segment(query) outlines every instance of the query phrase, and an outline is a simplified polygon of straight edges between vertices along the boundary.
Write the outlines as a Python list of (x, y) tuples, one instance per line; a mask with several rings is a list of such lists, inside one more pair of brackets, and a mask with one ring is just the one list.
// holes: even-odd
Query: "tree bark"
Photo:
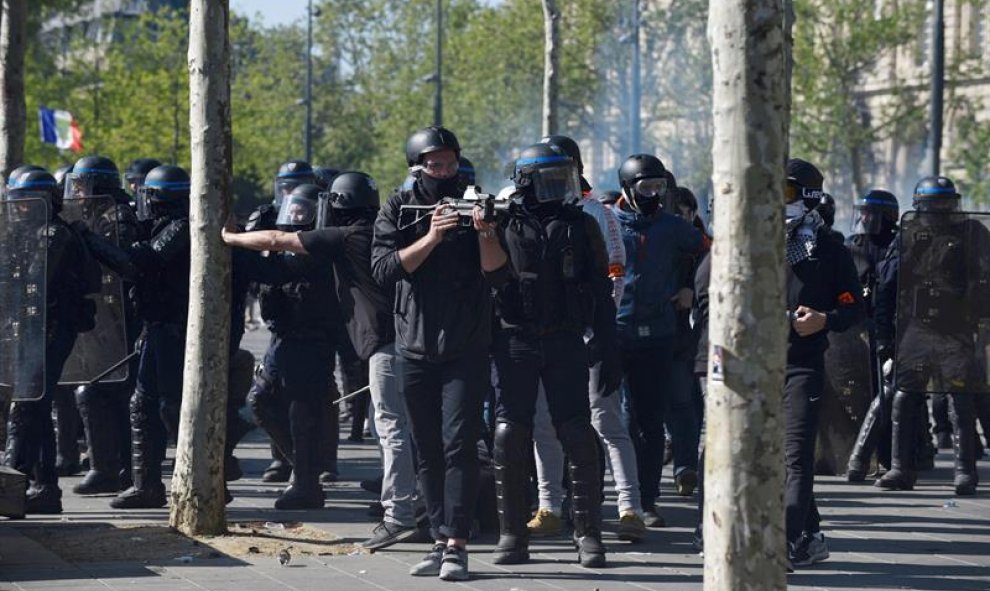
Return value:
[(188, 58), (190, 81), (190, 119), (192, 168), (190, 206), (191, 251), (190, 299), (185, 358), (182, 409), (171, 494), (170, 525), (188, 535), (215, 535), (225, 532), (225, 513), (223, 467), (229, 354), (230, 298), (230, 254), (221, 239), (221, 228), (228, 215), (232, 174), (230, 87), (229, 0), (191, 0), (190, 5), (190, 30)]
[(26, 128), (26, 116), (24, 66), (26, 44), (27, 8), (27, 0), (3, 0), (0, 12), (0, 173), (5, 180), (12, 170), (23, 163)]
[(545, 52), (544, 75), (542, 132), (544, 136), (555, 134), (558, 130), (559, 84), (559, 48), (560, 11), (556, 0), (542, 0), (545, 30)]
[(708, 383), (704, 525), (705, 561), (704, 589), (708, 590), (782, 590), (786, 588), (783, 495), (782, 404), (787, 336), (782, 186), (786, 136), (786, 57), (781, 0), (710, 0), (708, 28), (713, 60), (713, 181), (716, 207), (710, 302), (710, 362)]

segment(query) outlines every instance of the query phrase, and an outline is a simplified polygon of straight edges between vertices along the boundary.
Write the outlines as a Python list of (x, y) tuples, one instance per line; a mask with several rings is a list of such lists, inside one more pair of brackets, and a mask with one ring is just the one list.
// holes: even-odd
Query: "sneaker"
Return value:
[(644, 511), (643, 516), (644, 524), (650, 528), (662, 528), (667, 526), (665, 519), (660, 515), (658, 510), (655, 505), (648, 505)]
[(829, 552), (825, 538), (821, 531), (814, 534), (803, 534), (796, 544), (791, 547), (790, 560), (792, 566), (799, 567), (805, 567), (829, 559)]
[(468, 553), (466, 549), (460, 548), (453, 546), (448, 546), (443, 555), (440, 571), (439, 578), (446, 581), (465, 581), (469, 579), (468, 560)]
[(541, 508), (527, 524), (527, 528), (532, 537), (546, 537), (559, 536), (562, 530), (563, 525), (560, 516), (548, 509)]
[(695, 470), (685, 469), (675, 477), (678, 496), (687, 497), (693, 494), (698, 482), (698, 475)]
[(413, 576), (439, 576), (441, 569), (441, 565), (447, 545), (444, 543), (439, 542), (434, 544), (429, 553), (421, 561), (410, 568), (409, 574)]
[(386, 548), (394, 544), (407, 541), (416, 536), (419, 532), (419, 528), (415, 526), (403, 526), (399, 524), (387, 521), (383, 521), (373, 529), (372, 537), (361, 544), (364, 549), (375, 550)]
[(618, 532), (618, 539), (635, 543), (644, 541), (646, 533), (646, 526), (643, 519), (633, 511), (625, 511), (620, 516)]

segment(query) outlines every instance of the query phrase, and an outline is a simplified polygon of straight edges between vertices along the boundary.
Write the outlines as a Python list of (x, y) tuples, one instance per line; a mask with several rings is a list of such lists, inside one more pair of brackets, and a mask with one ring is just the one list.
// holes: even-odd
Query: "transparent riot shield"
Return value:
[(818, 438), (815, 469), (817, 474), (840, 474), (845, 472), (850, 454), (874, 393), (869, 340), (865, 324), (860, 324), (841, 333), (830, 332), (828, 336), (829, 346), (825, 354), (826, 393), (822, 401), (819, 415)]
[(987, 368), (987, 336), (990, 332), (990, 214), (970, 212), (926, 212), (912, 211), (903, 214), (898, 244), (900, 259), (898, 272), (896, 338), (894, 373), (895, 385), (899, 390), (916, 393), (982, 393), (988, 391)]
[(44, 395), (46, 384), (45, 370), (46, 330), (47, 229), (50, 215), (46, 201), (39, 198), (0, 201), (0, 384), (8, 388), (14, 401), (38, 400)]
[[(100, 293), (87, 295), (96, 304), (95, 329), (77, 335), (73, 350), (64, 367), (59, 384), (72, 385), (87, 383), (107, 370), (130, 354), (125, 315), (125, 295), (123, 283), (117, 275), (103, 266), (101, 273)], [(60, 216), (69, 224), (79, 221), (85, 224), (90, 231), (118, 244), (119, 227), (113, 211), (115, 200), (108, 196), (92, 196), (64, 200)], [(128, 364), (124, 364), (109, 374), (100, 378), (100, 382), (122, 382), (128, 378)]]

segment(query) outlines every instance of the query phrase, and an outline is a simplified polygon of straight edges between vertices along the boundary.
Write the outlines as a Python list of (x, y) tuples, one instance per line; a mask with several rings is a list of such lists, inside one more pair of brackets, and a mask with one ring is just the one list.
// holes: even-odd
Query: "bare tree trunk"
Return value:
[(783, 28), (785, 51), (785, 82), (786, 88), (784, 122), (785, 138), (784, 160), (788, 160), (790, 153), (790, 140), (789, 135), (792, 104), (793, 68), (794, 64), (793, 57), (794, 40), (793, 31), (796, 17), (792, 0), (781, 0), (783, 13)]
[(182, 408), (175, 467), (171, 488), (170, 525), (187, 534), (215, 535), (225, 532), (223, 461), (225, 436), (230, 312), (230, 255), (221, 238), (221, 229), (228, 214), (232, 172), (230, 89), (229, 0), (191, 0), (190, 5), (190, 36), (188, 58), (190, 81), (190, 111), (192, 182), (190, 209), (191, 251), (190, 299), (185, 358)]
[(786, 61), (781, 0), (710, 0), (708, 28), (713, 58), (713, 179), (716, 210), (710, 301), (710, 357), (706, 444), (704, 528), (705, 590), (785, 590), (785, 546), (783, 500), (782, 404), (786, 343), (784, 234), (782, 194), (785, 141)]
[(3, 0), (0, 12), (0, 173), (4, 180), (13, 168), (23, 164), (26, 127), (26, 115), (24, 73), (24, 64), (26, 45), (27, 5), (26, 0)]
[(558, 129), (559, 59), (560, 49), (559, 45), (560, 13), (556, 0), (542, 0), (545, 29), (545, 52), (544, 75), (542, 131), (544, 136), (557, 133)]

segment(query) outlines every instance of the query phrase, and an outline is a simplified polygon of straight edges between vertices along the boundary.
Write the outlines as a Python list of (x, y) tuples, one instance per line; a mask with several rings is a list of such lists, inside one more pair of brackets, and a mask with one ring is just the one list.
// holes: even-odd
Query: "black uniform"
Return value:
[(149, 237), (124, 248), (119, 248), (93, 234), (86, 234), (87, 242), (95, 255), (106, 265), (132, 284), (131, 294), (142, 322), (136, 387), (130, 401), (132, 450), (132, 486), (110, 503), (115, 508), (149, 508), (165, 506), (166, 501), (161, 469), (165, 454), (168, 430), (177, 432), (181, 401), (185, 338), (189, 291), (190, 246), (188, 217), (184, 211), (151, 219)]
[(85, 270), (84, 246), (79, 237), (54, 213), (42, 239), (47, 241), (46, 282), (47, 305), (45, 355), (45, 389), (42, 397), (36, 401), (15, 402), (9, 416), (6, 463), (29, 477), (31, 485), (27, 495), (26, 512), (31, 513), (61, 513), (61, 505), (56, 466), (56, 442), (52, 414), (54, 392), (66, 361), (73, 348), (78, 333), (92, 329), (93, 313), (85, 313), (84, 300), (86, 293), (81, 287), (86, 284), (81, 275)]
[(292, 460), (294, 479), (292, 484), (276, 502), (275, 507), (288, 509), (323, 505), (323, 492), (318, 479), (322, 464), (320, 449), (321, 418), (332, 392), (332, 361), (338, 314), (331, 269), (314, 257), (289, 253), (273, 253), (266, 257), (255, 255), (244, 269), (248, 277), (261, 285), (259, 296), (263, 316), (267, 319), (272, 336), (249, 396), (249, 402), (259, 425), (265, 429), (280, 452)]
[(478, 486), (479, 467), (475, 448), (480, 435), (483, 401), (489, 387), (490, 371), (488, 353), (491, 337), (491, 291), (480, 269), (478, 237), (473, 230), (451, 231), (414, 273), (404, 271), (398, 253), (428, 233), (429, 218), (404, 228), (409, 219), (399, 211), (403, 204), (430, 205), (417, 180), (412, 189), (396, 193), (383, 206), (376, 221), (372, 249), (372, 269), (375, 279), (387, 290), (395, 286), (394, 319), (397, 352), (404, 357), (403, 372), (404, 391), (413, 438), (418, 454), (418, 472), (434, 539), (453, 538), (466, 539), (470, 532)]
[(531, 210), (523, 206), (515, 208), (498, 232), (510, 263), (487, 276), (496, 290), (496, 311), (499, 324), (494, 338), (494, 357), (497, 370), (497, 410), (494, 457), (501, 530), (495, 561), (506, 563), (520, 562), (528, 558), (527, 521), (529, 516), (525, 465), (519, 462), (532, 448), (532, 424), (540, 383), (544, 387), (552, 420), (570, 463), (573, 520), (577, 539), (589, 536), (600, 540), (601, 495), (597, 436), (590, 422), (588, 352), (584, 339), (585, 331), (593, 329), (596, 349), (616, 348), (615, 311), (604, 240), (595, 220), (575, 206), (549, 202)]

